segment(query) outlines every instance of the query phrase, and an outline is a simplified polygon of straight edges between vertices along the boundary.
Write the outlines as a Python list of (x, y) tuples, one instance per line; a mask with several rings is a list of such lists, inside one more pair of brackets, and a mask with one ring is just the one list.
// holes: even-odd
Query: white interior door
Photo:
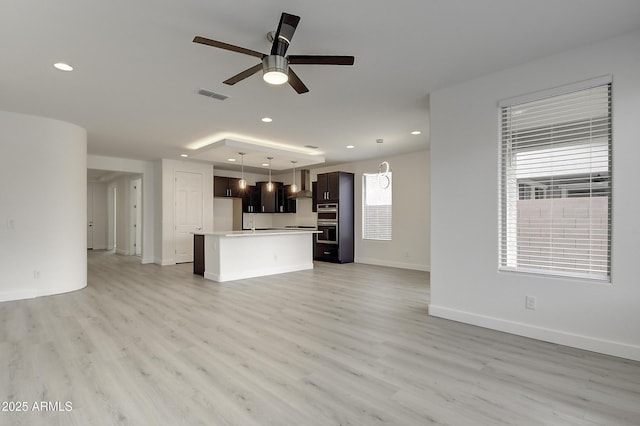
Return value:
[(94, 217), (93, 206), (93, 186), (90, 182), (87, 185), (87, 249), (92, 250), (93, 248), (93, 232), (94, 220), (93, 215)]
[(92, 194), (93, 224), (92, 228), (93, 246), (93, 250), (103, 250), (107, 249), (107, 231), (108, 221), (107, 198), (107, 185), (104, 183), (92, 182)]
[(133, 255), (140, 256), (142, 251), (142, 241), (141, 234), (142, 236), (141, 201), (141, 178), (137, 178), (130, 181), (130, 253)]
[(136, 241), (135, 246), (135, 255), (140, 256), (142, 255), (142, 178), (135, 179), (136, 199), (135, 210), (136, 218), (135, 222), (136, 224), (135, 237)]
[(192, 232), (201, 231), (203, 222), (203, 195), (202, 191), (203, 183), (203, 175), (198, 173), (175, 171), (175, 230), (174, 234), (175, 248), (175, 259), (176, 263), (193, 262), (193, 237)]

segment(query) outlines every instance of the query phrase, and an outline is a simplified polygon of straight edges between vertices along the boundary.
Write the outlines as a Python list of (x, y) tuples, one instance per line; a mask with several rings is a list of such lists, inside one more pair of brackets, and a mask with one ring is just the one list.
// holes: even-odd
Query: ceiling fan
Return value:
[(193, 42), (203, 44), (260, 58), (262, 62), (239, 73), (223, 82), (229, 85), (233, 85), (251, 76), (263, 69), (263, 79), (270, 84), (283, 84), (288, 82), (298, 94), (310, 91), (289, 65), (293, 64), (308, 65), (354, 65), (354, 56), (306, 55), (285, 55), (301, 17), (286, 13), (282, 13), (278, 27), (274, 35), (269, 34), (269, 39), (273, 39), (270, 55), (226, 43), (198, 36), (194, 37)]

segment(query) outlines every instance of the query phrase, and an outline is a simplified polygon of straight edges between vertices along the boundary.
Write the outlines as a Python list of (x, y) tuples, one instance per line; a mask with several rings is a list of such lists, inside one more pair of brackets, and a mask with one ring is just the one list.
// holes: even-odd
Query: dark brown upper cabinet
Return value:
[(260, 196), (260, 206), (257, 212), (262, 213), (277, 213), (284, 212), (284, 203), (282, 195), (284, 194), (283, 183), (279, 182), (273, 182), (273, 187), (272, 191), (268, 191), (268, 182), (256, 182), (256, 186), (259, 190)]
[(240, 179), (236, 178), (226, 177), (214, 176), (214, 197), (235, 197), (240, 198), (244, 196), (244, 191), (240, 190), (239, 183)]
[(283, 194), (281, 195), (282, 199), (282, 203), (284, 207), (284, 213), (296, 213), (297, 203), (295, 198), (295, 194), (291, 190), (291, 185), (283, 185)]
[(312, 212), (317, 212), (317, 198), (318, 200), (317, 191), (317, 181), (313, 181), (315, 182), (312, 182)]
[(320, 203), (327, 202), (337, 202), (340, 198), (340, 177), (342, 172), (333, 172), (329, 173), (317, 174), (316, 202)]
[(243, 199), (243, 212), (248, 213), (255, 213), (260, 212), (261, 207), (260, 204), (260, 188), (253, 186), (247, 186), (244, 192)]

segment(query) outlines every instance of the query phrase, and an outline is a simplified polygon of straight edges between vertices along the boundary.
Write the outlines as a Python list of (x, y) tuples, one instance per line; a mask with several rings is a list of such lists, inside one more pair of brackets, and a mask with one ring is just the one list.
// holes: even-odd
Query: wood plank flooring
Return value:
[[(338, 265), (318, 262), (314, 270), (218, 284), (191, 274), (192, 264), (171, 266), (141, 265), (136, 258), (117, 256), (104, 252), (89, 252), (89, 287), (75, 293), (0, 304), (0, 402), (28, 402), (28, 412), (0, 412), (0, 425), (398, 425), (640, 425), (640, 363), (555, 345), (428, 316), (429, 273), (355, 264)], [(72, 410), (33, 411), (33, 404), (44, 401), (72, 404)]]

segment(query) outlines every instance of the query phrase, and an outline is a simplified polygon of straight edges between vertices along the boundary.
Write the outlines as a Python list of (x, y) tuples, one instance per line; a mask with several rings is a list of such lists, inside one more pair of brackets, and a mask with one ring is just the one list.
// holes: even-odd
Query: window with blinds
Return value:
[(392, 172), (388, 172), (385, 177), (378, 174), (364, 174), (363, 177), (363, 239), (374, 240), (392, 240)]
[(499, 269), (605, 280), (610, 280), (611, 263), (611, 156), (612, 144), (611, 121), (611, 76), (596, 79), (500, 102), (501, 124), (501, 178), (499, 204)]

